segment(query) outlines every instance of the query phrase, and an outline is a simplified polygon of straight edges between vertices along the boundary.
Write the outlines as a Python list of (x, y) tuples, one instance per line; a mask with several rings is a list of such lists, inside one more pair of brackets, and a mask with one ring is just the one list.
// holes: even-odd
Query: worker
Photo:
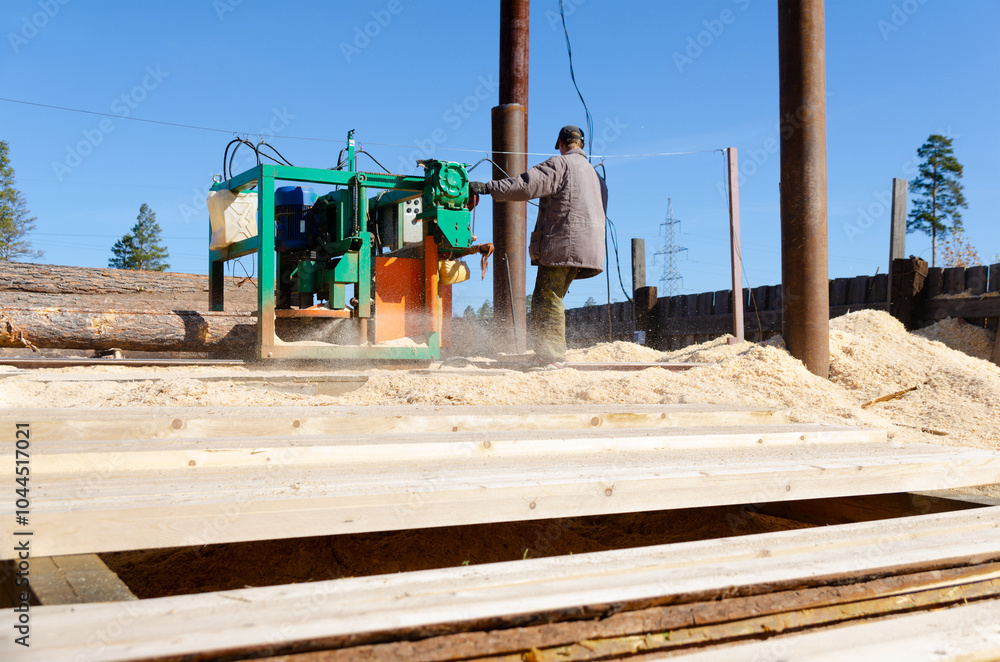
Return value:
[(538, 267), (531, 303), (529, 326), (535, 358), (529, 370), (557, 370), (565, 367), (566, 355), (564, 298), (572, 281), (596, 276), (604, 270), (607, 187), (589, 162), (584, 151), (584, 132), (577, 126), (567, 125), (559, 131), (555, 147), (560, 153), (515, 177), (487, 182), (470, 182), (470, 193), (488, 194), (498, 201), (524, 201), (538, 197), (538, 217), (530, 238), (529, 253), (531, 264)]

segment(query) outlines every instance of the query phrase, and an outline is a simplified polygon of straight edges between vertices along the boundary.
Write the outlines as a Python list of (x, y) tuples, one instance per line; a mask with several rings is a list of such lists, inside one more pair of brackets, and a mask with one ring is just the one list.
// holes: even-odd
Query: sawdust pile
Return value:
[[(551, 373), (529, 373), (470, 370), (415, 373), (387, 370), (366, 372), (368, 379), (362, 388), (338, 397), (277, 392), (237, 381), (201, 382), (184, 369), (163, 369), (152, 380), (132, 383), (119, 381), (49, 382), (7, 375), (0, 382), (0, 406), (17, 407), (226, 406), (425, 405), (619, 404), (701, 403), (770, 406), (789, 410), (796, 421), (868, 425), (887, 429), (892, 438), (990, 448), (1000, 448), (1000, 368), (985, 360), (992, 348), (994, 333), (949, 319), (912, 335), (884, 311), (861, 311), (831, 320), (830, 380), (815, 377), (785, 351), (780, 338), (756, 344), (729, 345), (726, 337), (672, 352), (661, 352), (623, 341), (570, 352), (571, 361), (665, 362), (699, 362), (710, 364), (685, 371), (651, 368), (635, 372), (565, 370)], [(873, 400), (903, 391), (897, 397), (865, 406)], [(62, 374), (77, 370), (94, 376), (91, 369), (62, 369)]]

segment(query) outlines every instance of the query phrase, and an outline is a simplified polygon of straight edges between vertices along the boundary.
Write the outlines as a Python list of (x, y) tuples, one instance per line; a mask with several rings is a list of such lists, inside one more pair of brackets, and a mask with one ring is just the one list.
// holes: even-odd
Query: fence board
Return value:
[(885, 303), (888, 299), (888, 285), (889, 279), (888, 274), (876, 274), (873, 278), (870, 292), (866, 303)]
[(725, 314), (733, 312), (731, 304), (732, 300), (732, 290), (721, 290), (714, 293), (714, 314)]
[(924, 296), (930, 298), (940, 295), (943, 291), (943, 268), (933, 267), (928, 269), (923, 288)]
[(849, 279), (843, 278), (837, 278), (830, 282), (829, 301), (831, 306), (846, 305), (849, 283)]
[(989, 270), (988, 287), (987, 291), (992, 292), (1000, 291), (1000, 263), (990, 265)]
[(967, 269), (965, 273), (965, 287), (973, 295), (981, 295), (986, 292), (989, 268), (986, 266), (975, 266)]
[(965, 289), (965, 276), (966, 269), (963, 267), (950, 267), (944, 269), (943, 278), (943, 294), (961, 294)]
[(713, 314), (713, 306), (714, 292), (707, 292), (697, 295), (697, 308), (696, 313), (700, 316)]
[(846, 303), (850, 305), (865, 303), (866, 293), (868, 281), (868, 277), (864, 275), (860, 275), (850, 279), (849, 283)]

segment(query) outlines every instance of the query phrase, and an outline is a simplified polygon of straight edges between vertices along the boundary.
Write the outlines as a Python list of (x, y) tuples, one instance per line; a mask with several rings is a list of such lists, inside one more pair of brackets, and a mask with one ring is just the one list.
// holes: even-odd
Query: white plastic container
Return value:
[(257, 235), (257, 215), (258, 201), (256, 192), (242, 192), (237, 195), (228, 190), (210, 191), (206, 202), (209, 211), (211, 232), (210, 250), (219, 250), (241, 240)]

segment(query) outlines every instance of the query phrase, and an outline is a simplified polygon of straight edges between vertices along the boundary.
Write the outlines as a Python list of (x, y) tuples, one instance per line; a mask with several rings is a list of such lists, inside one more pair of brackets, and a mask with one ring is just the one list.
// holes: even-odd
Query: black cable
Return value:
[(273, 146), (263, 140), (260, 140), (255, 147), (259, 154), (261, 147), (265, 146), (272, 150), (281, 160), (280, 162), (267, 154), (260, 154), (278, 163), (283, 163), (284, 165), (293, 166), (293, 164), (286, 158)]
[(341, 170), (344, 165), (345, 165), (344, 154), (347, 150), (347, 147), (340, 150), (338, 157), (338, 161), (336, 166), (330, 169), (335, 170)]
[(607, 226), (611, 236), (616, 258), (616, 264), (619, 282), (623, 293), (628, 301), (632, 304), (632, 300), (624, 286), (620, 268), (620, 262), (619, 249), (617, 239), (617, 233), (616, 228), (610, 218), (606, 218)]
[(586, 141), (588, 148), (588, 161), (592, 156), (593, 132), (593, 120), (587, 105), (575, 79), (570, 41), (566, 24), (564, 9), (564, 0), (560, 0), (560, 14), (565, 36), (570, 68), (571, 78), (585, 111), (587, 130), (591, 139)]
[(228, 180), (230, 176), (227, 176), (227, 159), (229, 155), (229, 150), (233, 143), (239, 143), (241, 139), (237, 137), (231, 140), (227, 145), (225, 149), (223, 161), (223, 167), (222, 172), (223, 180)]
[(388, 174), (392, 174), (388, 169), (370, 154), (362, 149), (358, 149), (356, 154), (364, 154), (377, 164), (381, 168), (382, 168), (384, 172)]

